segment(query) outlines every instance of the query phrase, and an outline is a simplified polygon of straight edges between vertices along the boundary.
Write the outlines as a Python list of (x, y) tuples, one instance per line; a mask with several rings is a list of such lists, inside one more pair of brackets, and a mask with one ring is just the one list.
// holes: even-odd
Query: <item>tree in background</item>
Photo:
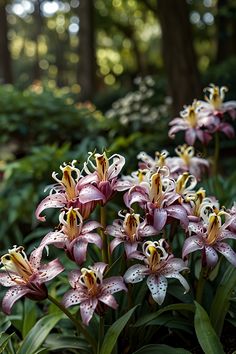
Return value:
[(7, 20), (6, 7), (7, 1), (3, 0), (0, 0), (0, 82), (7, 83), (12, 83), (11, 58), (8, 43), (8, 24)]

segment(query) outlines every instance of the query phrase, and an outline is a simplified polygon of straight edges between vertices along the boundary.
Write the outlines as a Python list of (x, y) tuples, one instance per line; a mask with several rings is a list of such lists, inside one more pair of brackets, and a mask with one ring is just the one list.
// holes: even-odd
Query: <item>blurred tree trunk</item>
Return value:
[(200, 79), (197, 67), (196, 58), (193, 45), (193, 41), (191, 27), (189, 20), (189, 13), (187, 4), (185, 0), (157, 0), (157, 10), (162, 32), (162, 47), (164, 64), (167, 76), (169, 91), (170, 94), (173, 99), (173, 113), (177, 115), (185, 104), (190, 104), (194, 98), (198, 98), (201, 93)]
[(41, 4), (42, 0), (36, 0), (34, 4), (35, 8), (34, 15), (34, 29), (33, 38), (35, 42), (35, 58), (33, 70), (33, 80), (36, 81), (40, 80), (41, 78), (41, 71), (39, 63), (40, 60), (39, 55), (39, 38), (42, 31), (42, 21)]
[(236, 10), (235, 6), (231, 0), (218, 0), (217, 5), (217, 14), (216, 18), (217, 30), (217, 45), (216, 62), (219, 63), (223, 61), (231, 56), (236, 56)]
[(3, 0), (0, 0), (0, 82), (7, 83), (12, 83), (13, 79), (12, 79), (11, 58), (10, 51), (9, 51), (7, 34), (8, 32), (8, 27), (6, 9), (5, 7), (7, 2)]
[(78, 8), (78, 13), (80, 21), (79, 24), (79, 61), (77, 75), (77, 80), (81, 88), (80, 99), (83, 101), (92, 99), (94, 94), (95, 88), (95, 72), (96, 68), (95, 51), (94, 18), (94, 9), (93, 0), (80, 0), (80, 4)]

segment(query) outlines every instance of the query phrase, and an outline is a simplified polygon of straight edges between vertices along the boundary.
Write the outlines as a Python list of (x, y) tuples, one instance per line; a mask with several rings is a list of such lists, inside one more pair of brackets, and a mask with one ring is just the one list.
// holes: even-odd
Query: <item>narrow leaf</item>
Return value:
[(196, 310), (195, 314), (194, 323), (195, 328), (198, 341), (201, 347), (205, 354), (224, 354), (224, 351), (221, 343), (211, 324), (207, 313), (203, 308), (201, 305), (200, 305), (195, 301)]
[(1, 333), (0, 340), (0, 353), (4, 353), (4, 351), (6, 347), (8, 345), (8, 341), (10, 340), (10, 338), (15, 334), (13, 333), (9, 335), (5, 334), (6, 333)]
[(35, 302), (32, 301), (26, 298), (25, 297), (24, 306), (24, 316), (23, 320), (22, 333), (24, 339), (25, 337), (30, 330), (35, 324), (37, 315), (36, 310)]
[(62, 317), (63, 314), (51, 314), (53, 315), (48, 315), (39, 320), (35, 325), (29, 332), (25, 338), (18, 351), (18, 354), (32, 354), (36, 353), (52, 329)]
[(236, 283), (236, 269), (231, 265), (229, 265), (220, 282), (218, 286), (211, 306), (210, 313), (210, 319), (213, 327), (218, 335), (220, 336), (223, 328), (225, 317), (228, 311), (230, 303), (230, 297), (232, 296), (232, 292), (235, 287)]
[(167, 345), (161, 344), (149, 344), (151, 345), (147, 345), (136, 351), (133, 354), (174, 354), (190, 354), (192, 353), (182, 348), (177, 348), (171, 347)]
[(60, 334), (50, 334), (45, 341), (44, 346), (46, 348), (49, 350), (68, 349), (81, 349), (90, 353), (91, 353), (91, 350), (88, 345), (87, 342), (83, 341), (77, 337), (73, 336), (64, 336)]
[(169, 305), (161, 309), (154, 313), (146, 315), (141, 318), (136, 322), (134, 326), (137, 327), (149, 324), (149, 322), (153, 321), (154, 320), (163, 313), (167, 311), (189, 311), (194, 313), (195, 312), (195, 308), (193, 304), (187, 304), (179, 303), (181, 304), (177, 304)]
[(131, 317), (135, 310), (137, 306), (135, 306), (124, 315), (117, 320), (108, 330), (105, 336), (101, 347), (100, 354), (110, 354), (112, 351), (114, 347), (121, 332)]

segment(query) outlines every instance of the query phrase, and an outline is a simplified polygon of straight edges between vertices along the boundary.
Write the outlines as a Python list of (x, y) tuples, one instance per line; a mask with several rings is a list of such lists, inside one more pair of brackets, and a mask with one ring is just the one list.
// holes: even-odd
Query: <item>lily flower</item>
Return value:
[(61, 273), (64, 269), (60, 262), (56, 259), (46, 264), (40, 265), (41, 257), (35, 253), (35, 251), (32, 252), (29, 261), (22, 246), (14, 246), (13, 248), (8, 250), (8, 253), (2, 256), (1, 259), (2, 268), (3, 272), (0, 272), (0, 284), (6, 287), (10, 287), (10, 288), (5, 295), (2, 302), (2, 309), (6, 314), (10, 314), (12, 307), (17, 300), (24, 296), (25, 296), (33, 300), (42, 300), (47, 298), (47, 289), (44, 283), (49, 281)]
[[(125, 158), (119, 154), (115, 154), (108, 158), (105, 152), (102, 154), (95, 153), (94, 155), (96, 164), (95, 166), (91, 159), (94, 153), (89, 153), (88, 161), (84, 165), (84, 170), (93, 180), (98, 189), (104, 196), (101, 202), (102, 205), (105, 205), (107, 201), (111, 199), (117, 189), (116, 190), (116, 185), (118, 180), (118, 176), (122, 169), (125, 163)], [(91, 172), (88, 167), (89, 165), (93, 168), (94, 172)], [(110, 160), (113, 162), (110, 164)]]
[(149, 182), (141, 182), (139, 186), (132, 187), (124, 196), (124, 200), (127, 207), (131, 208), (132, 204), (136, 202), (146, 211), (149, 223), (154, 226), (157, 231), (161, 231), (163, 229), (169, 218), (173, 218), (179, 220), (183, 228), (187, 228), (188, 224), (187, 212), (183, 206), (179, 203), (180, 195), (175, 192), (175, 180), (168, 178), (169, 173), (168, 169), (164, 167), (157, 172), (150, 175)]
[(95, 229), (101, 227), (101, 224), (95, 221), (89, 221), (85, 224), (84, 224), (82, 216), (79, 211), (79, 209), (70, 207), (68, 211), (63, 211), (60, 213), (59, 220), (61, 224), (61, 230), (53, 232), (48, 233), (42, 240), (40, 245), (37, 250), (38, 253), (42, 253), (44, 248), (49, 245), (52, 244), (59, 248), (64, 248), (69, 258), (76, 262), (78, 264), (82, 264), (86, 259), (87, 249), (88, 243), (92, 243), (101, 249), (102, 243), (101, 237), (97, 233), (91, 232)]
[(176, 258), (171, 254), (168, 253), (168, 244), (163, 238), (158, 241), (148, 241), (143, 244), (144, 264), (136, 264), (132, 266), (128, 269), (124, 275), (125, 282), (130, 283), (137, 283), (143, 280), (147, 275), (147, 284), (152, 296), (153, 300), (160, 305), (162, 304), (165, 298), (168, 284), (167, 283), (167, 278), (173, 278), (178, 279), (185, 289), (185, 293), (189, 291), (189, 286), (187, 282), (180, 272), (188, 269), (182, 259)]
[(200, 101), (194, 100), (192, 104), (188, 106), (184, 106), (184, 110), (180, 112), (180, 116), (172, 120), (169, 124), (171, 127), (169, 131), (169, 137), (174, 138), (176, 133), (180, 131), (185, 131), (185, 140), (189, 146), (194, 144), (197, 137), (203, 144), (207, 144), (212, 138), (210, 134), (207, 129), (209, 122), (205, 119), (207, 118), (200, 115), (201, 109), (201, 105)]
[(134, 257), (137, 252), (138, 243), (145, 237), (156, 235), (157, 233), (156, 229), (150, 225), (148, 225), (147, 221), (140, 222), (140, 215), (133, 213), (126, 213), (124, 221), (118, 219), (114, 221), (112, 226), (107, 226), (106, 230), (105, 232), (110, 235), (114, 237), (110, 244), (111, 254), (119, 244), (124, 243), (125, 252), (128, 259)]
[(96, 206), (97, 202), (104, 199), (104, 195), (92, 184), (91, 185), (92, 180), (90, 176), (82, 177), (80, 170), (75, 167), (75, 160), (70, 164), (64, 164), (64, 166), (60, 166), (62, 173), (62, 177), (60, 180), (57, 176), (57, 173), (53, 172), (52, 176), (57, 183), (52, 188), (49, 195), (41, 201), (36, 210), (35, 214), (38, 220), (45, 221), (45, 217), (40, 215), (42, 211), (48, 208), (69, 208), (72, 206), (79, 209), (81, 214), (82, 214), (83, 218), (88, 218)]
[(115, 299), (112, 294), (113, 294), (122, 290), (127, 291), (126, 287), (121, 276), (114, 276), (103, 280), (103, 274), (107, 265), (101, 262), (99, 262), (94, 264), (94, 266), (87, 268), (83, 268), (77, 271), (72, 271), (69, 276), (69, 282), (73, 289), (68, 291), (63, 298), (63, 305), (67, 307), (79, 304), (80, 306), (80, 311), (83, 323), (86, 325), (88, 325), (95, 311), (100, 312), (103, 304), (115, 309), (119, 306), (118, 305)]
[(201, 215), (205, 223), (201, 229), (192, 230), (195, 234), (187, 238), (184, 243), (182, 256), (184, 258), (189, 254), (200, 249), (202, 253), (202, 261), (203, 265), (213, 268), (216, 264), (218, 260), (218, 256), (217, 252), (221, 253), (226, 259), (236, 267), (236, 254), (233, 250), (230, 245), (225, 242), (226, 239), (236, 239), (236, 234), (227, 229), (228, 225), (228, 222), (222, 224), (222, 215), (228, 214), (223, 210), (217, 210), (216, 208), (212, 208), (215, 210), (207, 216), (203, 208), (201, 212)]

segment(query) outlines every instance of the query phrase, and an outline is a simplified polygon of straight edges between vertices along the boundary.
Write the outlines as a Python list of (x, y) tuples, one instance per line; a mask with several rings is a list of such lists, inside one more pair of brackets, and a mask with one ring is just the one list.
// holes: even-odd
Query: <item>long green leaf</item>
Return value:
[(131, 317), (135, 310), (137, 306), (135, 306), (124, 315), (117, 320), (108, 330), (105, 336), (101, 347), (100, 354), (110, 354), (112, 351), (114, 347), (121, 332)]
[(10, 339), (14, 334), (15, 333), (13, 333), (9, 335), (5, 334), (6, 333), (1, 333), (0, 336), (0, 353), (4, 353), (4, 351), (5, 349), (8, 344), (8, 342)]
[(195, 307), (193, 304), (189, 304), (179, 303), (181, 304), (177, 304), (169, 305), (161, 309), (154, 313), (146, 315), (141, 318), (136, 322), (134, 326), (137, 327), (146, 325), (150, 322), (154, 320), (163, 313), (167, 311), (189, 311), (194, 313), (195, 311)]
[(224, 354), (224, 351), (221, 343), (218, 337), (211, 324), (207, 313), (203, 308), (203, 307), (196, 302), (195, 301), (196, 311), (194, 320), (194, 324), (198, 341), (201, 347), (205, 354)]
[(151, 345), (147, 345), (136, 351), (132, 354), (190, 354), (192, 353), (182, 348), (174, 348), (167, 345), (161, 344), (149, 344)]
[(218, 286), (211, 306), (210, 313), (210, 319), (213, 327), (218, 335), (220, 336), (223, 328), (225, 317), (228, 311), (230, 303), (230, 297), (232, 296), (232, 292), (236, 284), (236, 268), (231, 265), (229, 265), (220, 282)]
[(91, 350), (88, 345), (87, 342), (83, 341), (77, 337), (73, 336), (67, 336), (59, 334), (50, 334), (47, 338), (44, 343), (44, 347), (48, 349), (49, 350), (68, 349), (81, 349), (90, 353), (92, 351)]
[(24, 339), (26, 335), (27, 335), (30, 330), (35, 324), (37, 316), (35, 302), (32, 301), (26, 298), (25, 297), (24, 306), (24, 316), (23, 320), (22, 333)]
[(62, 317), (64, 315), (62, 314), (52, 314), (44, 317), (38, 321), (35, 325), (29, 332), (25, 338), (18, 351), (18, 354), (32, 354), (36, 353), (52, 329)]

